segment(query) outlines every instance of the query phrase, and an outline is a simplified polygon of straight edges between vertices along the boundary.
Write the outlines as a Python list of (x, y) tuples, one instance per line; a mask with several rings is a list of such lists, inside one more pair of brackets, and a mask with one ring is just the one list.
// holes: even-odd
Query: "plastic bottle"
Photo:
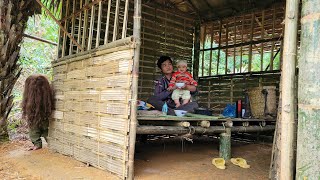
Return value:
[(162, 113), (163, 115), (167, 115), (168, 109), (168, 108), (166, 101), (162, 107)]

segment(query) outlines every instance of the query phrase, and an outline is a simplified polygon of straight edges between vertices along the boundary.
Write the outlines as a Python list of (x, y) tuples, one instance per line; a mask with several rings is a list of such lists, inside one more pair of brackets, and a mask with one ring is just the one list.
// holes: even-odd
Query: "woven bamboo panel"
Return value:
[(245, 90), (256, 87), (271, 86), (275, 87), (275, 91), (272, 91), (273, 95), (272, 106), (270, 106), (274, 112), (275, 108), (274, 102), (278, 102), (278, 90), (276, 87), (279, 87), (280, 77), (280, 73), (277, 72), (273, 73), (265, 73), (250, 75), (249, 73), (240, 75), (232, 75), (216, 76), (199, 78), (199, 94), (197, 98), (199, 105), (205, 107), (213, 108), (214, 113), (221, 113), (228, 103), (234, 103), (239, 99), (244, 102), (245, 98)]
[(49, 142), (49, 147), (57, 152), (74, 157), (79, 160), (100, 168), (105, 169), (117, 174), (121, 177), (125, 177), (128, 152), (129, 109), (130, 110), (132, 67), (133, 49), (128, 49), (95, 56), (94, 54), (85, 58), (74, 61), (70, 58), (65, 65), (54, 66), (54, 78), (53, 85), (58, 91), (56, 106), (56, 110), (53, 115), (54, 120), (50, 123)]

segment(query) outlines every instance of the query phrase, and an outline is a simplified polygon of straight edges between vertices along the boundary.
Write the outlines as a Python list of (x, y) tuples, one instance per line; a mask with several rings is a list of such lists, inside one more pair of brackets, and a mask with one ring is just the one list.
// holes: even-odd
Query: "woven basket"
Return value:
[(265, 89), (267, 92), (268, 93), (267, 96), (266, 109), (265, 114), (267, 115), (276, 116), (277, 112), (276, 101), (276, 87), (274, 86), (264, 86), (263, 89)]
[(248, 91), (250, 104), (252, 115), (255, 118), (263, 118), (265, 115), (264, 111), (265, 107), (265, 103), (264, 96), (262, 92), (263, 88), (261, 87), (257, 87), (255, 88), (249, 89)]

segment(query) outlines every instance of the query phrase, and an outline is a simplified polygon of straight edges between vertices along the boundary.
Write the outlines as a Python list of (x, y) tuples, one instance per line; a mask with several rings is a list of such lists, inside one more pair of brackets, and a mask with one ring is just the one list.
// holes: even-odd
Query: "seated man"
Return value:
[[(171, 58), (167, 56), (161, 56), (157, 62), (157, 66), (160, 68), (163, 75), (155, 81), (155, 86), (154, 95), (149, 98), (147, 102), (154, 106), (155, 108), (156, 109), (161, 111), (164, 104), (166, 102), (168, 106), (168, 114), (171, 115), (175, 115), (174, 110), (176, 105), (172, 98), (171, 99), (172, 91), (167, 91), (173, 72), (173, 67)], [(189, 102), (189, 103), (182, 105), (175, 109), (180, 110), (184, 110), (189, 112), (193, 112), (195, 108), (198, 108), (198, 104), (195, 102)], [(195, 93), (197, 89), (194, 85), (187, 85), (183, 88), (190, 91), (192, 95), (193, 94)]]

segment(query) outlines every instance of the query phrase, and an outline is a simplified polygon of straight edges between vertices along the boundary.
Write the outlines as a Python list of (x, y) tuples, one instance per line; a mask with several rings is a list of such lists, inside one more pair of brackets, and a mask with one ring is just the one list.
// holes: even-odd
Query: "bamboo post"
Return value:
[(220, 157), (226, 160), (230, 160), (231, 158), (231, 128), (229, 127), (224, 130), (226, 131), (220, 134), (219, 145), (219, 157)]
[[(71, 22), (71, 36), (74, 37), (75, 33), (75, 16), (73, 16)], [(74, 42), (70, 41), (69, 54), (70, 56), (73, 52), (73, 43)], [(73, 14), (75, 13), (76, 5), (76, 0), (73, 0), (72, 12)]]
[(248, 72), (251, 72), (252, 62), (252, 45), (253, 47), (252, 43), (254, 32), (254, 15), (255, 17), (254, 13), (252, 13), (251, 22), (250, 34), (250, 38), (249, 53)]
[[(271, 52), (270, 59), (270, 71), (274, 70), (273, 69), (274, 51), (275, 42), (273, 40), (272, 43), (271, 50), (270, 54)], [(275, 20), (276, 16), (275, 18), (276, 15), (275, 6), (273, 6), (273, 11), (272, 26), (272, 38), (274, 38), (275, 30)]]
[(96, 38), (96, 42), (95, 46), (96, 48), (99, 47), (100, 43), (101, 26), (102, 12), (102, 2), (99, 2), (98, 15), (97, 30)]
[(293, 179), (294, 165), (294, 138), (293, 140), (295, 123), (294, 116), (295, 112), (294, 95), (295, 68), (295, 62), (297, 50), (297, 32), (298, 14), (299, 0), (291, 0), (286, 2), (285, 26), (284, 41), (284, 49), (282, 77), (282, 90), (281, 88), (282, 95), (281, 116), (282, 114), (281, 125), (281, 147), (280, 174), (280, 179)]
[(118, 34), (119, 18), (119, 12), (120, 0), (116, 0), (116, 6), (115, 13), (114, 24), (113, 37), (112, 41), (118, 40), (117, 39)]
[(128, 14), (129, 8), (129, 0), (126, 0), (125, 4), (124, 17), (122, 31), (122, 39), (126, 37), (127, 27)]
[[(244, 23), (245, 17), (243, 14), (242, 18), (241, 33), (241, 43), (243, 43), (243, 39), (244, 29)], [(240, 49), (240, 74), (242, 71), (242, 62), (243, 56), (242, 58), (243, 52), (243, 46), (241, 46)]]
[(195, 38), (194, 45), (194, 58), (193, 71), (193, 75), (194, 79), (198, 79), (199, 71), (199, 63), (200, 47), (200, 24), (201, 23), (197, 22), (195, 24), (194, 34)]
[(211, 72), (212, 70), (212, 59), (213, 49), (212, 51), (213, 45), (213, 41), (214, 43), (213, 38), (214, 38), (213, 35), (214, 24), (212, 21), (211, 26), (211, 37), (210, 35), (211, 39), (210, 37), (211, 43), (210, 47), (211, 47), (210, 51), (210, 55), (209, 70), (209, 76), (213, 75), (212, 74)]
[[(84, 21), (83, 26), (84, 24), (83, 28), (82, 41), (82, 47), (84, 50), (86, 41), (87, 35), (87, 31), (88, 27), (87, 29), (88, 23), (88, 11), (87, 8), (84, 12)], [(85, 0), (85, 5), (87, 5), (89, 1), (90, 0)]]
[(95, 22), (94, 24), (95, 18), (95, 6), (92, 6), (91, 13), (90, 23), (89, 30), (89, 37), (88, 39), (87, 50), (91, 50), (92, 46), (93, 32), (94, 26)]
[(109, 0), (108, 3), (107, 18), (106, 22), (105, 35), (104, 44), (107, 44), (108, 42), (109, 29), (110, 19), (111, 4), (111, 0)]
[(206, 23), (204, 26), (204, 30), (202, 34), (203, 35), (202, 40), (203, 41), (202, 44), (202, 66), (201, 67), (202, 71), (201, 74), (203, 78), (204, 74), (204, 63), (205, 49), (206, 34)]
[[(77, 42), (80, 43), (81, 37), (82, 22), (82, 10), (79, 15), (79, 20), (78, 29), (78, 33)], [(83, 4), (83, 0), (80, 0), (80, 10), (82, 8)], [(79, 47), (77, 47), (77, 53), (79, 53)]]
[[(298, 119), (298, 131), (297, 135), (298, 139), (297, 148), (297, 158), (296, 179), (320, 179), (320, 160), (319, 162), (320, 154), (320, 123), (319, 119), (320, 115), (320, 106), (319, 101), (320, 97), (319, 88), (320, 90), (319, 73), (320, 65), (319, 61), (320, 57), (320, 41), (319, 34), (320, 18), (319, 0), (302, 0), (301, 37), (301, 44), (299, 64), (299, 87), (298, 91), (299, 93), (298, 100), (299, 104), (298, 106), (299, 110)], [(298, 6), (298, 1), (297, 4), (296, 9)], [(286, 53), (284, 52), (284, 58)]]
[[(62, 50), (62, 57), (64, 57), (66, 53), (66, 43), (67, 39), (66, 32), (64, 32), (63, 35)], [(68, 16), (69, 12), (69, 0), (66, 1), (65, 15)], [(67, 29), (67, 21), (65, 21), (64, 24), (64, 28)]]
[(64, 31), (64, 32), (73, 42), (74, 43), (82, 50), (83, 50), (81, 47), (75, 40), (68, 32), (59, 22), (52, 14), (42, 3), (40, 0), (36, 0), (40, 5), (48, 14), (59, 26), (62, 31)]
[(134, 16), (133, 35), (135, 43), (136, 43), (134, 53), (134, 57), (132, 73), (132, 99), (131, 101), (130, 120), (129, 145), (128, 175), (128, 179), (130, 180), (134, 179), (134, 162), (135, 146), (137, 127), (137, 109), (136, 107), (138, 91), (139, 66), (140, 55), (141, 37), (141, 0), (134, 0)]
[[(236, 68), (236, 47), (234, 47), (233, 50), (233, 62), (234, 60), (233, 67), (233, 74), (235, 74)], [(233, 43), (235, 46), (236, 42), (237, 35), (236, 24), (236, 17), (234, 17), (234, 30), (233, 28), (234, 32), (234, 41)]]
[[(228, 48), (225, 49), (225, 74), (227, 74), (228, 64)], [(229, 33), (228, 26), (228, 20), (226, 23), (226, 28), (225, 26), (226, 30), (226, 47), (228, 46), (229, 36), (228, 37)]]
[[(263, 9), (262, 13), (261, 28), (261, 39), (264, 39), (265, 30), (264, 27), (265, 16), (265, 12)], [(263, 71), (263, 67), (264, 55), (264, 44), (262, 41), (261, 46), (261, 52), (260, 56), (261, 60), (260, 71)]]
[(220, 58), (221, 44), (222, 29), (222, 20), (219, 20), (219, 43), (218, 47), (219, 47), (218, 51), (217, 64), (217, 70), (216, 75), (220, 74), (219, 73), (219, 66)]

